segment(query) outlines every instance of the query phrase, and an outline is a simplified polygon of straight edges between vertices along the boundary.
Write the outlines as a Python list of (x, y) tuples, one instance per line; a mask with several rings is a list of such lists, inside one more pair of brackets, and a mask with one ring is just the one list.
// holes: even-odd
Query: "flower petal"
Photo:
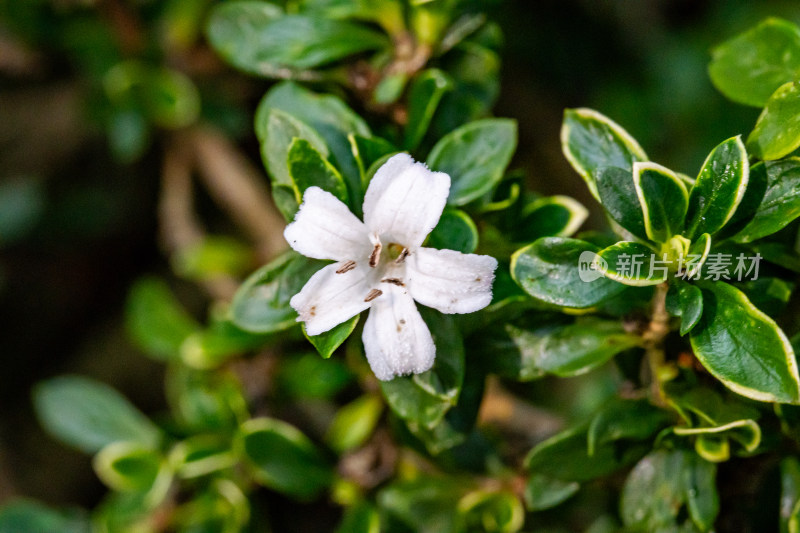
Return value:
[(421, 245), (427, 235), (431, 232), (438, 222), (446, 203), (450, 187), (450, 177), (444, 173), (430, 171), (423, 163), (415, 163), (409, 155), (402, 153), (394, 156), (378, 169), (370, 183), (364, 199), (364, 220), (369, 231), (380, 235), (385, 242), (395, 242), (409, 248), (415, 248)]
[(418, 311), (411, 297), (405, 288), (390, 285), (383, 289), (383, 294), (373, 301), (369, 316), (364, 326), (362, 338), (367, 359), (373, 371), (378, 379), (385, 381), (400, 375), (425, 372), (432, 367), (435, 355), (435, 346), (430, 332)]
[(348, 260), (363, 256), (365, 249), (371, 249), (366, 228), (362, 222), (350, 212), (347, 206), (330, 193), (317, 187), (309, 187), (305, 192), (302, 203), (294, 221), (285, 228), (284, 237), (293, 249), (305, 256), (318, 259)]
[(473, 254), (465, 254), (452, 250), (440, 250), (429, 248), (420, 248), (406, 259), (406, 281), (412, 297), (418, 302), (446, 314), (459, 313), (470, 313), (486, 307), (491, 301), (494, 272), (498, 264), (496, 259), (490, 256)]
[(326, 266), (314, 274), (299, 293), (290, 299), (290, 304), (299, 314), (298, 321), (305, 322), (307, 335), (318, 335), (349, 319), (369, 307), (370, 303), (364, 301), (370, 290), (367, 279), (369, 269), (366, 264), (349, 269), (348, 261), (344, 261)]

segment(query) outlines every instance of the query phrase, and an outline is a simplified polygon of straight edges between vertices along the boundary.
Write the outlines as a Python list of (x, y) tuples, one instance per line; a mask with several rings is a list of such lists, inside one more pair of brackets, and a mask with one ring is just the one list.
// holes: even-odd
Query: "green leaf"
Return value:
[(458, 510), (463, 516), (467, 527), (471, 531), (477, 530), (504, 533), (515, 533), (523, 527), (525, 515), (525, 511), (521, 503), (515, 494), (507, 490), (496, 491), (490, 490), (476, 490), (464, 496), (458, 503)]
[(107, 486), (115, 490), (122, 491), (147, 492), (154, 484), (162, 466), (162, 459), (159, 453), (153, 449), (135, 442), (115, 442), (106, 446), (94, 457), (93, 466), (96, 473), (102, 482)]
[(452, 205), (464, 205), (479, 198), (496, 187), (501, 180), (515, 150), (517, 142), (517, 127), (515, 121), (508, 119), (482, 119), (462, 126), (441, 138), (432, 149), (427, 159), (427, 163), (432, 170), (444, 172), (450, 175), (452, 181), (448, 203)]
[(592, 419), (588, 428), (587, 441), (587, 452), (592, 457), (600, 447), (622, 439), (645, 440), (667, 424), (671, 418), (667, 412), (652, 405), (647, 400), (631, 400), (614, 398), (601, 408)]
[(671, 314), (681, 317), (680, 333), (682, 336), (691, 331), (701, 318), (703, 310), (703, 300), (701, 290), (696, 286), (678, 279), (674, 279), (670, 283), (669, 291), (667, 295), (667, 299), (673, 302), (668, 304), (668, 309)]
[(789, 302), (795, 287), (794, 283), (788, 282), (776, 277), (771, 277), (759, 276), (758, 279), (754, 279), (737, 284), (739, 289), (743, 292), (754, 305), (769, 316), (778, 316), (785, 308)]
[(523, 208), (518, 240), (525, 242), (531, 242), (542, 237), (570, 237), (578, 230), (588, 216), (588, 210), (581, 204), (569, 196), (556, 195), (535, 200)]
[(332, 165), (306, 140), (296, 137), (291, 143), (288, 155), (288, 163), (289, 173), (301, 194), (309, 187), (315, 186), (331, 193), (344, 203), (348, 204), (348, 196), (346, 184), (336, 168)]
[(772, 160), (779, 159), (792, 152), (800, 146), (800, 85), (794, 81), (790, 81), (778, 88), (767, 102), (757, 121), (754, 129), (748, 137), (747, 146), (752, 154), (762, 160)]
[(177, 300), (167, 284), (158, 278), (147, 277), (137, 281), (130, 290), (126, 304), (126, 326), (130, 335), (147, 354), (159, 360), (176, 360), (180, 355), (180, 347), (186, 338), (199, 329), (199, 325), (192, 319)]
[(321, 334), (312, 336), (308, 335), (305, 328), (305, 324), (302, 325), (303, 333), (324, 359), (328, 359), (335, 351), (353, 332), (359, 320), (360, 315), (356, 315), (348, 320)]
[(703, 317), (690, 334), (692, 347), (702, 365), (734, 392), (755, 400), (784, 403), (800, 403), (800, 381), (794, 352), (786, 336), (773, 320), (755, 307), (740, 291), (723, 282), (703, 282), (700, 286), (703, 292)]
[(370, 503), (362, 502), (346, 508), (342, 521), (336, 529), (336, 533), (380, 533), (381, 529), (380, 514)]
[(388, 44), (386, 37), (360, 24), (339, 20), (303, 15), (283, 15), (282, 10), (274, 5), (262, 2), (231, 2), (214, 7), (207, 28), (208, 39), (214, 49), (227, 61), (236, 67), (251, 74), (273, 78), (284, 78), (296, 76), (299, 71), (322, 66), (360, 52), (385, 48)]
[(372, 93), (372, 102), (377, 105), (387, 106), (395, 103), (402, 95), (408, 81), (408, 73), (404, 72), (398, 72), (385, 75), (376, 85)]
[(409, 89), (408, 102), (408, 121), (405, 127), (403, 147), (407, 150), (415, 150), (423, 139), (427, 131), (438, 105), (445, 93), (453, 89), (453, 82), (449, 75), (438, 69), (427, 69), (416, 75)]
[(727, 140), (714, 148), (705, 161), (690, 193), (688, 210), (686, 217), (686, 229), (684, 233), (691, 240), (704, 233), (713, 234), (722, 228), (733, 216), (745, 193), (749, 179), (749, 166), (747, 153), (740, 137), (738, 136)]
[(344, 363), (338, 360), (324, 360), (314, 353), (307, 353), (302, 355), (288, 357), (284, 359), (277, 377), (278, 388), (285, 394), (295, 399), (320, 398), (331, 398), (351, 383), (353, 376)]
[[(371, 132), (365, 121), (339, 98), (328, 94), (318, 94), (292, 82), (282, 82), (271, 88), (259, 104), (255, 120), (257, 134), (259, 129), (259, 124), (265, 123), (267, 117), (272, 109), (279, 109), (308, 125), (323, 138), (331, 154), (330, 160), (341, 173), (347, 184), (351, 207), (356, 208), (355, 213), (359, 215), (363, 196), (362, 181), (358, 166), (354, 158), (348, 137), (351, 133), (370, 138)], [(329, 155), (311, 139), (304, 136), (326, 159)], [(283, 146), (284, 151), (289, 149), (290, 137)], [(285, 158), (280, 163), (285, 164)]]
[[(564, 307), (581, 308), (590, 307), (600, 303), (623, 291), (625, 286), (602, 277), (594, 272), (589, 272), (589, 268), (599, 248), (587, 242), (574, 239), (551, 237), (544, 237), (514, 253), (511, 258), (510, 271), (515, 281), (530, 295), (545, 302)], [(591, 281), (583, 281), (581, 271), (592, 276), (584, 278)]]
[(632, 171), (617, 167), (608, 167), (599, 169), (594, 175), (594, 182), (596, 186), (600, 202), (610, 217), (622, 227), (634, 236), (644, 240), (648, 238), (645, 226), (642, 204), (639, 199), (638, 193), (633, 181)]
[(437, 225), (429, 235), (426, 246), (438, 249), (450, 249), (459, 251), (463, 253), (473, 253), (477, 249), (478, 243), (478, 231), (477, 227), (468, 214), (459, 209), (451, 208), (446, 208), (442, 214)]
[(369, 181), (367, 172), (374, 163), (385, 156), (399, 152), (391, 143), (379, 137), (367, 137), (357, 134), (351, 133), (347, 136), (351, 147), (352, 154), (356, 162), (361, 179), (361, 188), (365, 191)]
[(665, 243), (674, 235), (679, 234), (682, 228), (687, 209), (689, 196), (684, 184), (677, 175), (668, 169), (654, 163), (646, 163), (638, 162), (633, 164), (633, 183), (641, 205), (645, 230), (649, 239), (656, 242)]
[(314, 273), (322, 267), (322, 262), (312, 260), (291, 251), (284, 254), (255, 272), (244, 282), (235, 295), (230, 310), (231, 319), (235, 325), (246, 331), (254, 333), (270, 333), (285, 330), (295, 325), (297, 314), (289, 304), (291, 298), (298, 293)]
[(263, 334), (256, 334), (240, 329), (225, 316), (221, 318), (213, 318), (208, 328), (194, 333), (188, 336), (181, 345), (180, 356), (183, 363), (192, 368), (203, 369), (217, 368), (235, 356), (261, 347), (273, 340), (270, 336)]
[(293, 426), (279, 420), (268, 418), (258, 418), (249, 420), (242, 425), (238, 437), (239, 451), (251, 467), (253, 476), (260, 484), (301, 500), (311, 500), (318, 496), (332, 481), (332, 472), (330, 466), (316, 447), (306, 436)]
[(401, 376), (388, 381), (381, 381), (380, 386), (386, 401), (394, 413), (405, 421), (414, 423), (428, 429), (433, 429), (457, 402), (464, 379), (465, 366), (463, 341), (452, 317), (422, 310), (423, 317), (429, 325), (438, 352), (433, 367), (429, 371), (411, 376)]
[(603, 364), (618, 353), (641, 344), (638, 336), (625, 332), (620, 322), (591, 317), (584, 317), (572, 324), (560, 325), (544, 325), (535, 329), (527, 330), (506, 323), (500, 337), (493, 336), (485, 341), (486, 353), (493, 354), (487, 361), (489, 369), (505, 377), (522, 381), (532, 380), (549, 373), (562, 377), (580, 375)]
[(46, 532), (59, 533), (89, 533), (91, 529), (88, 518), (84, 516), (82, 512), (59, 512), (35, 501), (18, 499), (5, 503), (0, 511), (0, 533)]
[(763, 106), (775, 90), (785, 83), (796, 79), (800, 70), (800, 29), (793, 23), (777, 18), (768, 18), (755, 27), (721, 44), (712, 51), (712, 60), (709, 66), (709, 74), (714, 85), (727, 97), (736, 102), (757, 107)]
[(182, 479), (194, 479), (231, 468), (238, 464), (238, 459), (232, 452), (230, 439), (227, 435), (213, 434), (198, 434), (190, 437), (174, 445), (169, 454), (169, 463), (175, 470), (177, 476)]
[(564, 120), (561, 131), (561, 140), (562, 150), (567, 160), (584, 180), (593, 196), (600, 201), (596, 180), (599, 173), (604, 167), (618, 167), (628, 171), (632, 170), (634, 162), (648, 160), (647, 155), (635, 140), (619, 125), (607, 117), (591, 109), (582, 108), (578, 109), (565, 109)]
[(175, 273), (184, 278), (196, 281), (207, 281), (219, 276), (229, 276), (236, 277), (246, 273), (252, 268), (254, 260), (254, 254), (251, 247), (238, 240), (224, 236), (207, 236), (200, 241), (181, 249), (171, 260)]
[(343, 453), (362, 446), (372, 434), (383, 412), (383, 403), (380, 397), (375, 395), (364, 395), (342, 407), (338, 410), (325, 435), (325, 440), (332, 449), (339, 453)]
[(240, 383), (233, 375), (220, 371), (200, 371), (182, 366), (173, 366), (167, 374), (166, 387), (167, 400), (172, 413), (178, 424), (190, 432), (228, 432), (249, 416)]
[(435, 478), (423, 475), (415, 479), (396, 481), (380, 490), (377, 496), (379, 507), (393, 519), (399, 521), (408, 529), (417, 533), (456, 533), (461, 530), (456, 512), (457, 504), (465, 490), (465, 485), (452, 477)]
[(554, 507), (562, 503), (574, 495), (580, 489), (580, 484), (576, 482), (564, 481), (548, 477), (543, 475), (533, 474), (529, 478), (525, 486), (524, 496), (526, 508), (530, 511), (540, 511)]
[(119, 392), (104, 384), (81, 376), (62, 376), (36, 384), (33, 395), (34, 405), (39, 421), (48, 433), (65, 443), (87, 453), (93, 453), (114, 442), (123, 441), (137, 442), (150, 447), (157, 446), (161, 438), (161, 432), (151, 421), (131, 404)]
[(793, 157), (778, 161), (767, 161), (756, 166), (766, 171), (766, 189), (752, 217), (745, 227), (732, 238), (738, 242), (748, 243), (772, 234), (782, 229), (800, 215), (800, 158)]
[(669, 276), (667, 262), (650, 248), (640, 243), (628, 242), (620, 242), (598, 252), (594, 261), (595, 269), (607, 278), (626, 285), (637, 286), (657, 285), (667, 280)]
[[(787, 457), (782, 460), (780, 467), (781, 480), (780, 515), (780, 533), (795, 533), (800, 530), (800, 463), (796, 457)], [(0, 526), (0, 532), (4, 531)]]

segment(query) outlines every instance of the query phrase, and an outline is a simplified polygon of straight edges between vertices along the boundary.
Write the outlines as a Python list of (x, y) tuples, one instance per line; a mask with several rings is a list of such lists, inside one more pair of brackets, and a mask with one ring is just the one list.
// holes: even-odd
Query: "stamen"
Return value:
[(404, 262), (406, 258), (409, 254), (409, 252), (407, 248), (403, 248), (399, 255), (395, 261), (396, 264), (400, 264)]
[(382, 281), (380, 282), (390, 283), (399, 286), (405, 286), (402, 280), (398, 278), (385, 278), (380, 280)]
[(348, 272), (352, 270), (356, 267), (356, 262), (351, 260), (348, 261), (342, 265), (340, 269), (336, 270), (336, 274), (342, 274)]
[(373, 250), (369, 258), (369, 266), (373, 268), (376, 267), (379, 261), (382, 247), (380, 242), (374, 244)]
[(377, 289), (372, 289), (364, 300), (366, 302), (370, 302), (378, 297), (384, 293), (381, 290)]

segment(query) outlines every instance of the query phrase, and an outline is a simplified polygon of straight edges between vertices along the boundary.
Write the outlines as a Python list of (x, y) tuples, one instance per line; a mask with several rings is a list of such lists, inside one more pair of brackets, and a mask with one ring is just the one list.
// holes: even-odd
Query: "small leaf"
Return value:
[(565, 109), (561, 137), (562, 151), (572, 166), (584, 180), (593, 196), (600, 201), (596, 181), (598, 173), (605, 167), (618, 167), (628, 171), (632, 170), (634, 161), (648, 161), (647, 155), (635, 140), (620, 126), (607, 117), (591, 109)]
[(792, 152), (800, 146), (800, 84), (794, 81), (790, 81), (778, 88), (767, 102), (757, 121), (754, 129), (748, 137), (747, 146), (754, 156), (766, 161), (779, 159)]
[(153, 423), (118, 392), (105, 384), (79, 376), (61, 376), (38, 384), (34, 390), (33, 400), (37, 415), (41, 424), (50, 434), (63, 442), (87, 453), (95, 453), (108, 444), (120, 441), (138, 442), (146, 446), (156, 447), (161, 439), (161, 432)]
[(218, 371), (212, 372), (195, 370), (184, 366), (175, 366), (167, 373), (166, 390), (167, 400), (174, 417), (178, 424), (190, 432), (228, 432), (249, 416), (240, 383), (230, 374)]
[(637, 191), (633, 181), (632, 171), (617, 167), (609, 167), (601, 169), (594, 174), (594, 178), (600, 202), (610, 217), (624, 229), (631, 233), (635, 237), (644, 240), (648, 238), (645, 226), (644, 215)]
[(237, 277), (249, 271), (253, 267), (254, 255), (252, 249), (247, 245), (233, 238), (222, 236), (206, 236), (202, 240), (179, 251), (172, 259), (173, 268), (176, 274), (186, 279), (197, 281), (207, 281), (219, 276), (228, 276)]
[(588, 211), (583, 205), (568, 196), (557, 195), (534, 200), (523, 209), (518, 240), (525, 242), (531, 242), (542, 237), (571, 237), (580, 227), (588, 216)]
[(696, 286), (680, 280), (676, 279), (670, 282), (669, 292), (667, 298), (674, 298), (674, 307), (670, 312), (676, 316), (680, 316), (681, 320), (680, 333), (682, 336), (691, 331), (700, 319), (703, 311), (703, 300), (701, 290)]
[(429, 235), (426, 246), (438, 249), (450, 249), (459, 251), (463, 253), (473, 253), (477, 249), (478, 243), (478, 231), (477, 227), (470, 217), (463, 210), (452, 208), (446, 208), (433, 231)]
[(96, 473), (106, 486), (119, 491), (147, 492), (155, 483), (162, 465), (162, 458), (157, 451), (135, 442), (115, 442), (106, 446), (94, 457), (93, 466)]
[(703, 282), (700, 286), (703, 292), (703, 317), (691, 332), (691, 344), (696, 355), (704, 367), (734, 392), (755, 400), (784, 403), (800, 403), (800, 379), (793, 349), (785, 335), (772, 319), (760, 311), (738, 290), (724, 282)]
[(630, 286), (644, 286), (660, 284), (668, 279), (668, 263), (663, 257), (659, 257), (652, 249), (642, 244), (630, 242), (621, 242), (599, 251), (594, 261), (595, 269), (608, 279)]
[(403, 147), (408, 150), (415, 150), (423, 139), (427, 131), (436, 110), (444, 94), (453, 89), (453, 82), (449, 75), (438, 69), (429, 69), (421, 72), (415, 77), (410, 88), (408, 98), (408, 121), (405, 128)]
[(593, 456), (600, 447), (622, 439), (645, 440), (662, 428), (671, 420), (667, 412), (652, 405), (647, 400), (630, 400), (614, 398), (599, 410), (592, 419), (588, 429), (587, 440), (588, 455)]
[(739, 231), (733, 238), (737, 242), (748, 243), (772, 234), (782, 229), (800, 215), (800, 158), (793, 157), (778, 161), (768, 161), (755, 166), (754, 171), (757, 167), (766, 171), (766, 189), (752, 217), (744, 228)]
[(646, 233), (649, 239), (656, 242), (664, 243), (681, 231), (688, 204), (688, 193), (682, 181), (672, 171), (654, 163), (644, 162), (635, 162), (633, 166), (633, 181), (641, 206)]
[(263, 485), (301, 500), (311, 500), (318, 496), (332, 481), (332, 470), (321, 454), (310, 440), (296, 428), (279, 420), (268, 418), (257, 418), (246, 421), (241, 427), (238, 439), (240, 452), (252, 468), (254, 478)]
[(261, 2), (231, 2), (214, 7), (209, 20), (207, 34), (212, 47), (227, 61), (238, 68), (251, 74), (274, 78), (292, 77), (298, 71), (325, 65), (356, 53), (384, 48), (388, 43), (386, 37), (363, 25), (341, 20), (302, 15), (284, 15), (278, 6)]
[(458, 527), (460, 521), (456, 511), (458, 501), (467, 487), (452, 477), (435, 478), (426, 475), (422, 475), (410, 480), (398, 480), (381, 489), (376, 497), (381, 510), (395, 520), (401, 522), (407, 530), (419, 533), (456, 533), (462, 529)]
[(289, 173), (301, 194), (309, 187), (318, 187), (332, 194), (344, 203), (348, 204), (348, 197), (346, 184), (336, 168), (332, 165), (305, 139), (295, 138), (291, 143), (288, 155), (288, 163)]
[[(583, 308), (593, 306), (606, 300), (623, 291), (626, 286), (604, 278), (600, 274), (590, 271), (590, 266), (599, 248), (587, 242), (574, 239), (544, 237), (512, 254), (510, 270), (515, 281), (530, 295), (545, 302), (564, 307)], [(582, 274), (587, 281), (583, 281)]]
[(458, 509), (470, 531), (479, 530), (503, 533), (515, 533), (523, 527), (525, 515), (525, 511), (519, 499), (513, 492), (505, 491), (476, 490), (465, 495), (458, 503)]
[(785, 83), (796, 79), (800, 66), (800, 29), (793, 23), (777, 18), (768, 18), (755, 27), (721, 44), (712, 51), (712, 60), (709, 66), (709, 74), (714, 85), (726, 96), (736, 102), (761, 108), (776, 89)]
[(800, 463), (796, 457), (787, 457), (782, 460), (780, 467), (781, 481), (780, 512), (780, 533), (794, 533), (800, 530)]
[(346, 508), (341, 522), (337, 528), (335, 533), (380, 533), (381, 529), (380, 514), (370, 503), (362, 502)]
[(338, 410), (325, 435), (325, 440), (332, 449), (340, 453), (346, 452), (363, 445), (372, 434), (383, 412), (383, 403), (379, 396), (371, 395), (363, 395), (352, 402), (342, 407)]
[(517, 123), (509, 119), (482, 119), (462, 126), (441, 138), (433, 148), (426, 161), (432, 170), (444, 172), (450, 175), (452, 181), (448, 203), (452, 205), (464, 205), (479, 198), (496, 187), (501, 180), (515, 150), (517, 142)]
[(341, 391), (352, 382), (353, 376), (344, 363), (339, 360), (324, 360), (312, 352), (301, 355), (284, 358), (277, 377), (278, 387), (284, 394), (297, 399), (320, 398), (326, 399), (332, 397)]
[(147, 354), (159, 360), (174, 360), (179, 357), (181, 345), (187, 337), (199, 329), (199, 325), (192, 319), (177, 300), (165, 282), (156, 278), (144, 278), (137, 281), (131, 289), (126, 304), (126, 326), (131, 336)]
[(309, 336), (305, 329), (305, 324), (302, 325), (303, 332), (306, 337), (317, 350), (324, 359), (328, 359), (335, 351), (353, 332), (359, 320), (360, 315), (356, 315), (348, 320), (336, 326), (330, 330), (319, 335)]
[(253, 333), (270, 333), (284, 330), (296, 325), (297, 314), (289, 304), (291, 298), (300, 291), (307, 281), (321, 266), (322, 262), (311, 260), (291, 251), (284, 254), (255, 272), (244, 282), (235, 295), (230, 309), (231, 319), (235, 325), (244, 330)]
[(270, 342), (272, 338), (264, 334), (256, 334), (240, 329), (226, 317), (220, 318), (212, 318), (211, 324), (205, 329), (194, 333), (188, 336), (181, 345), (180, 352), (181, 361), (187, 366), (198, 369), (207, 369), (216, 368), (223, 364), (233, 357), (261, 347)]
[(0, 512), (0, 533), (46, 532), (61, 533), (89, 533), (92, 529), (88, 518), (78, 511), (60, 512), (34, 501), (18, 499), (5, 502)]
[(366, 137), (352, 133), (347, 136), (350, 143), (352, 154), (356, 161), (361, 178), (362, 189), (366, 190), (368, 183), (367, 172), (376, 161), (387, 155), (398, 153), (398, 150), (389, 142), (379, 137)]
[(736, 136), (721, 143), (710, 153), (703, 165), (694, 186), (690, 192), (688, 209), (686, 217), (686, 229), (684, 233), (688, 238), (693, 239), (703, 233), (713, 234), (722, 228), (733, 216), (745, 193), (749, 179), (749, 166), (747, 153), (740, 137)]
[(576, 493), (580, 487), (580, 483), (558, 480), (543, 475), (533, 474), (528, 480), (525, 487), (524, 497), (526, 508), (530, 511), (540, 511), (554, 507), (564, 502)]

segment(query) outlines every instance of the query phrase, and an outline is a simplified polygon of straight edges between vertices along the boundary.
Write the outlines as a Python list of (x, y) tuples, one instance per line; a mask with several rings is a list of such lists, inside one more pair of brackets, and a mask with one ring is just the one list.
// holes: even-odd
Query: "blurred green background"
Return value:
[[(160, 365), (141, 356), (126, 335), (123, 320), (126, 292), (133, 280), (148, 272), (168, 274), (171, 266), (159, 246), (156, 217), (163, 149), (182, 120), (172, 109), (146, 116), (111, 102), (107, 70), (124, 59), (135, 58), (144, 64), (167, 66), (190, 77), (200, 91), (200, 116), (223, 132), (259, 167), (258, 148), (250, 125), (255, 106), (270, 82), (251, 79), (224, 66), (202, 43), (203, 15), (213, 0), (0, 0), (0, 357), (0, 502), (20, 494), (55, 504), (94, 505), (104, 491), (85, 456), (63, 447), (42, 433), (32, 413), (29, 390), (36, 381), (62, 373), (84, 373), (116, 386), (147, 413), (156, 413), (164, 406)], [(750, 132), (759, 110), (730, 103), (713, 89), (706, 72), (711, 47), (773, 14), (800, 23), (800, 4), (788, 1), (702, 0), (494, 0), (477, 2), (505, 32), (501, 90), (495, 114), (519, 120), (520, 144), (513, 166), (525, 170), (531, 187), (547, 194), (569, 194), (594, 211), (590, 224), (602, 224), (592, 197), (560, 153), (559, 132), (564, 107), (592, 107), (611, 117), (630, 132), (656, 162), (694, 176), (706, 155), (721, 139)], [(231, 225), (199, 190), (196, 207), (209, 227), (226, 231)], [(188, 282), (175, 282), (180, 296), (202, 318), (204, 302)], [(267, 503), (276, 515), (289, 514), (300, 505), (277, 499)]]

